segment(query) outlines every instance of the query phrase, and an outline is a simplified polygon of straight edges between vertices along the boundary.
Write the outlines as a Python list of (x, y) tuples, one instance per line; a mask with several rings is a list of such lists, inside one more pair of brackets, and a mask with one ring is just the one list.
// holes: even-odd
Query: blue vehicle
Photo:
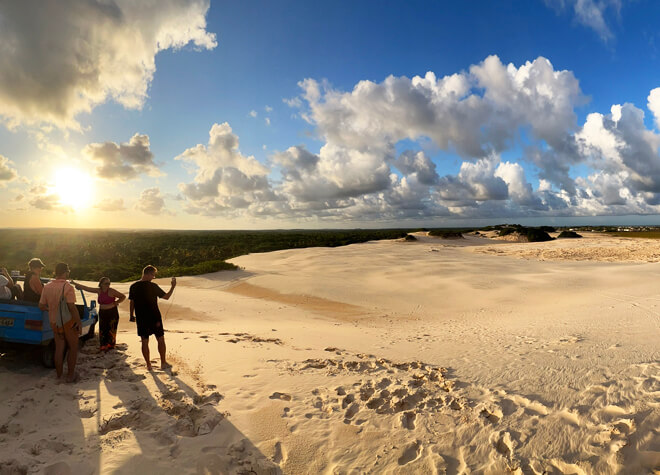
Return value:
[[(54, 359), (55, 343), (47, 312), (40, 310), (37, 303), (18, 300), (0, 300), (0, 345), (4, 343), (39, 346), (41, 350), (42, 361), (45, 366), (50, 368), (54, 367)], [(91, 300), (89, 306), (82, 291), (80, 291), (82, 304), (76, 304), (80, 315), (83, 329), (80, 339), (83, 343), (94, 336), (95, 326), (98, 321), (98, 312), (95, 300)], [(16, 281), (23, 281), (24, 277), (12, 277)], [(47, 283), (50, 279), (42, 279), (42, 283)]]

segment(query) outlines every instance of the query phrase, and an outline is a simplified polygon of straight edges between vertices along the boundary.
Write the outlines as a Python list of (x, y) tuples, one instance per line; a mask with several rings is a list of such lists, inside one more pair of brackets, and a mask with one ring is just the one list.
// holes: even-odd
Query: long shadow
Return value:
[(0, 397), (3, 401), (0, 405), (0, 473), (73, 473), (88, 474), (95, 473), (99, 464), (99, 451), (85, 449), (90, 445), (83, 422), (86, 415), (81, 402), (85, 399), (84, 388), (89, 382), (73, 384), (57, 384), (54, 369), (46, 369), (40, 364), (39, 349), (28, 346), (4, 346), (0, 351)]
[[(98, 352), (98, 339), (92, 339), (81, 349), (78, 365), (80, 381), (74, 385), (55, 384), (54, 372), (40, 367), (36, 361), (21, 362), (21, 352), (8, 354), (0, 352), (0, 381), (23, 380), (16, 391), (2, 386), (0, 394), (6, 395), (0, 409), (0, 467), (24, 473), (48, 469), (64, 473), (118, 473), (122, 474), (145, 473), (260, 473), (281, 474), (279, 467), (264, 455), (216, 407), (223, 396), (207, 388), (197, 391), (184, 382), (175, 370), (147, 372), (141, 357), (132, 359), (126, 352), (128, 345), (120, 342), (114, 351), (106, 354)], [(156, 387), (157, 394), (147, 385), (152, 379)]]

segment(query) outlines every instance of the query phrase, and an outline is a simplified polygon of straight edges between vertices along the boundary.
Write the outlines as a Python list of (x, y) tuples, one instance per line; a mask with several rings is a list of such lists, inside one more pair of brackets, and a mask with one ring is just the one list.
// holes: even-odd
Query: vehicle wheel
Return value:
[(54, 360), (55, 346), (55, 341), (51, 340), (48, 345), (42, 345), (42, 362), (45, 367), (50, 368), (54, 368), (55, 366)]
[(80, 338), (83, 342), (85, 342), (93, 338), (95, 334), (95, 323), (94, 322), (89, 328), (88, 332)]

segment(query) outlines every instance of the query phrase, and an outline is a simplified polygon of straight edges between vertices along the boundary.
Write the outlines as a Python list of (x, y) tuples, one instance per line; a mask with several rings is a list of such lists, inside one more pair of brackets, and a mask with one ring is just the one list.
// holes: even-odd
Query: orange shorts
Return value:
[(73, 319), (70, 320), (64, 323), (63, 327), (60, 327), (56, 326), (52, 327), (55, 334), (63, 336), (67, 330), (73, 329), (73, 325), (77, 322)]

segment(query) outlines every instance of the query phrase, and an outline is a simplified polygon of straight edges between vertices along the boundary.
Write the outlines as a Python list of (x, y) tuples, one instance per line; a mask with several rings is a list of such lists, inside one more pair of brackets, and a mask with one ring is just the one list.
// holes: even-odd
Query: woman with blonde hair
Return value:
[(83, 285), (72, 281), (76, 289), (98, 294), (99, 314), (99, 331), (100, 351), (106, 351), (113, 349), (116, 343), (116, 336), (119, 318), (118, 307), (126, 298), (124, 294), (110, 287), (110, 279), (103, 276), (100, 280), (97, 288), (89, 287)]

